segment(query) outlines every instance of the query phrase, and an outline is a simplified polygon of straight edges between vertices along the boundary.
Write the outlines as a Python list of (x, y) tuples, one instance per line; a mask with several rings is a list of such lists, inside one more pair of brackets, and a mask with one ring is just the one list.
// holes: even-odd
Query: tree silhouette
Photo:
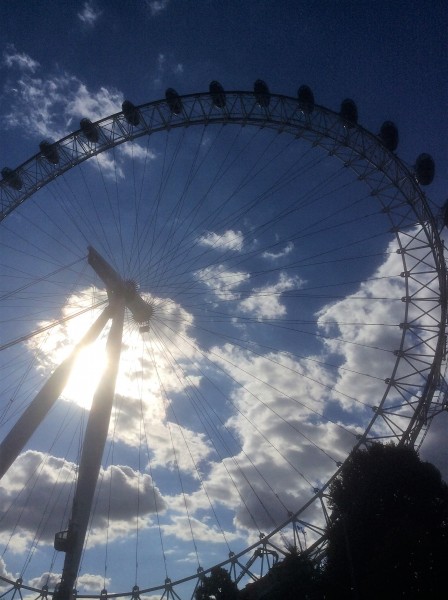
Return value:
[(446, 577), (448, 550), (448, 486), (442, 481), (440, 473), (433, 465), (421, 461), (414, 449), (389, 445), (374, 444), (366, 450), (354, 452), (329, 488), (330, 507), (332, 511), (328, 528), (328, 545), (325, 574), (327, 583), (325, 597), (333, 599), (348, 598), (366, 599), (429, 598), (433, 600), (447, 597)]
[(238, 589), (236, 584), (232, 581), (228, 572), (224, 569), (220, 567), (215, 567), (210, 572), (210, 576), (205, 576), (195, 593), (195, 600), (208, 600), (212, 599), (221, 600), (238, 600)]
[(256, 600), (260, 599), (267, 600), (321, 600), (323, 596), (320, 567), (308, 557), (300, 553), (296, 547), (290, 546), (284, 559), (275, 564), (270, 570), (266, 576), (253, 583), (248, 584), (245, 589), (241, 591), (239, 596), (241, 600)]

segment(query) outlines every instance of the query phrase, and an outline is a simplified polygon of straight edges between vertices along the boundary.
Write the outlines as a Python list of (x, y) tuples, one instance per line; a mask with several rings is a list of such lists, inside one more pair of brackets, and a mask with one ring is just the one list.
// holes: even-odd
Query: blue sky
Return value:
[[(135, 279), (144, 298), (154, 304), (151, 332), (142, 336), (130, 319), (126, 321), (122, 367), (93, 523), (78, 585), (85, 591), (128, 590), (137, 582), (141, 588), (180, 578), (225, 559), (230, 549), (237, 552), (277, 525), (327, 479), (369, 418), (390, 372), (403, 309), (398, 281), (400, 263), (382, 214), (370, 205), (368, 192), (342, 164), (305, 143), (264, 131), (215, 126), (152, 136), (99, 155), (40, 191), (2, 223), (2, 339), (9, 341), (90, 305), (92, 310), (14, 348), (2, 360), (4, 434), (40, 385), (99, 312), (94, 306), (106, 298), (104, 287), (85, 262), (88, 242), (96, 246), (123, 276)], [(0, 166), (17, 167), (36, 153), (41, 139), (59, 139), (77, 128), (84, 115), (94, 121), (119, 111), (125, 98), (137, 105), (163, 98), (168, 86), (183, 94), (207, 91), (210, 81), (218, 79), (226, 90), (252, 90), (255, 79), (264, 78), (272, 92), (294, 97), (302, 83), (312, 87), (317, 103), (336, 111), (345, 97), (357, 102), (360, 124), (375, 134), (386, 119), (394, 120), (401, 136), (397, 153), (411, 168), (420, 152), (429, 152), (436, 162), (436, 178), (426, 190), (435, 214), (447, 199), (447, 12), (443, 2), (236, 2), (156, 0), (32, 3), (18, 0), (2, 5), (0, 84)], [(38, 586), (59, 580), (61, 556), (52, 559), (52, 534), (65, 527), (79, 441), (95, 380), (103, 335), (17, 463), (0, 488), (6, 510), (0, 522), (3, 555), (0, 572)], [(447, 473), (447, 453), (442, 433), (447, 421), (439, 418), (428, 435), (422, 453)], [(306, 518), (320, 519), (313, 507)]]

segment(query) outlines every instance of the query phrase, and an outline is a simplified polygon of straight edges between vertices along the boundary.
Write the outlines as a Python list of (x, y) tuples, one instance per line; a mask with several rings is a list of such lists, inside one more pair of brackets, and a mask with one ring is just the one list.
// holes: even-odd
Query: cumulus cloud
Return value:
[(94, 528), (104, 529), (109, 519), (116, 522), (123, 522), (129, 524), (130, 517), (136, 517), (138, 508), (141, 517), (157, 511), (162, 512), (166, 507), (166, 502), (159, 492), (153, 485), (152, 479), (148, 474), (140, 473), (128, 466), (112, 465), (100, 473), (101, 489), (108, 490), (99, 495), (95, 507)]
[(77, 585), (87, 591), (93, 592), (97, 592), (102, 589), (105, 585), (106, 587), (110, 585), (110, 578), (104, 578), (104, 576), (99, 575), (95, 574), (83, 573), (77, 579)]
[[(356, 427), (350, 432), (336, 422), (327, 421), (321, 414), (324, 410), (322, 395), (333, 382), (331, 375), (322, 372), (318, 364), (277, 352), (256, 356), (249, 350), (228, 344), (210, 349), (216, 364), (239, 384), (232, 387), (231, 396), (234, 409), (226, 424), (226, 428), (233, 432), (234, 440), (240, 449), (219, 461), (211, 462), (202, 482), (209, 496), (218, 505), (234, 512), (233, 522), (236, 530), (242, 532), (270, 529), (286, 520), (289, 512), (294, 510), (309, 498), (314, 487), (319, 487), (334, 471), (336, 462), (343, 460), (355, 440)], [(189, 495), (189, 505), (192, 513), (208, 509), (206, 496), (199, 490)], [(318, 509), (310, 508), (307, 515), (319, 521)], [(178, 503), (181, 509), (181, 498)]]
[(61, 574), (57, 573), (49, 572), (43, 572), (40, 576), (32, 578), (28, 580), (28, 585), (41, 589), (45, 586), (48, 586), (49, 589), (54, 589), (56, 585), (60, 582), (61, 578)]
[(66, 104), (64, 111), (68, 118), (70, 125), (72, 119), (86, 117), (94, 121), (120, 110), (123, 99), (122, 93), (115, 89), (109, 89), (101, 86), (98, 91), (94, 92), (88, 89), (86, 85), (76, 78), (67, 76), (66, 80), (61, 80), (60, 86), (67, 88)]
[[(14, 580), (13, 574), (8, 572), (6, 565), (3, 558), (1, 556), (0, 558), (0, 577), (4, 577), (10, 580)], [(4, 583), (1, 579), (0, 582), (0, 591), (3, 587), (7, 587), (8, 584)]]
[(244, 237), (242, 232), (240, 231), (227, 230), (221, 234), (214, 232), (208, 232), (199, 238), (199, 244), (203, 246), (210, 247), (217, 250), (228, 250), (241, 251), (244, 243)]
[[(141, 422), (143, 418), (145, 428), (151, 440), (151, 464), (153, 468), (166, 467), (173, 471), (178, 469), (185, 473), (190, 473), (193, 477), (197, 477), (196, 468), (202, 461), (206, 460), (212, 451), (209, 440), (201, 433), (196, 432), (175, 422), (169, 420), (165, 415), (165, 408), (161, 409), (162, 414), (156, 414), (153, 402), (149, 399), (143, 407), (140, 399), (127, 398), (119, 399), (114, 418), (117, 424), (118, 438), (131, 448), (137, 447), (141, 442)], [(160, 392), (156, 390), (155, 394)], [(168, 378), (164, 379), (168, 382)]]
[(278, 318), (286, 314), (286, 309), (285, 305), (281, 303), (281, 294), (286, 291), (300, 289), (303, 283), (301, 278), (297, 276), (290, 277), (286, 272), (281, 272), (277, 283), (258, 288), (254, 288), (253, 292), (246, 298), (239, 305), (243, 312), (250, 313), (254, 315), (257, 319), (270, 318)]
[[(17, 129), (42, 139), (57, 140), (65, 136), (71, 130), (78, 129), (80, 120), (85, 117), (95, 121), (121, 111), (121, 106), (124, 99), (122, 92), (114, 88), (101, 87), (94, 91), (77, 77), (66, 72), (59, 72), (44, 78), (22, 73), (17, 80), (5, 86), (4, 95), (10, 106), (2, 117), (2, 123), (5, 128)], [(156, 154), (136, 141), (131, 145), (121, 145), (113, 155), (104, 152), (98, 155), (94, 161), (89, 161), (89, 165), (101, 168), (106, 176), (124, 178), (123, 160), (131, 156), (135, 160), (153, 160)]]
[(2, 118), (6, 127), (19, 128), (40, 137), (56, 139), (62, 137), (74, 126), (78, 127), (76, 120), (85, 117), (95, 120), (120, 110), (123, 97), (121, 93), (116, 90), (102, 87), (96, 92), (89, 90), (77, 77), (63, 73), (45, 79), (23, 75), (15, 84), (14, 89), (10, 88), (7, 91), (11, 101), (11, 110)]
[(198, 280), (208, 287), (213, 294), (220, 300), (234, 300), (239, 298), (239, 294), (236, 290), (242, 283), (249, 280), (250, 276), (247, 272), (241, 271), (228, 271), (224, 265), (215, 265), (198, 270), (195, 274)]
[[(200, 541), (218, 544), (222, 543), (222, 533), (214, 524), (191, 517), (189, 519), (185, 516), (178, 515), (172, 518), (170, 523), (163, 525), (162, 529), (166, 535), (172, 535), (184, 541), (191, 541), (191, 534), (190, 525), (196, 541)], [(237, 533), (230, 531), (226, 531), (225, 534), (228, 541), (233, 541), (239, 538)]]
[[(343, 365), (351, 368), (347, 370), (340, 369), (336, 388), (347, 395), (333, 398), (346, 408), (356, 405), (350, 397), (356, 396), (361, 403), (372, 406), (379, 404), (386, 389), (385, 381), (396, 359), (396, 351), (400, 348), (403, 332), (400, 324), (403, 317), (403, 278), (401, 272), (403, 268), (400, 255), (395, 252), (396, 248), (395, 242), (391, 242), (388, 249), (388, 258), (377, 270), (371, 280), (361, 284), (356, 292), (323, 308), (319, 314), (319, 324), (323, 333), (328, 336), (324, 342), (328, 352), (338, 355), (343, 361)], [(430, 340), (433, 335), (435, 325), (430, 314), (425, 314), (417, 303), (409, 305), (407, 317), (409, 323), (418, 324), (420, 340), (409, 333), (405, 347), (411, 346), (411, 356), (406, 360), (401, 360), (395, 378), (403, 383), (404, 392), (399, 387), (390, 390), (389, 397), (392, 405), (394, 399), (405, 404), (404, 398), (411, 398), (417, 391), (421, 383), (421, 376), (418, 371), (424, 366), (424, 355), (429, 352), (429, 346), (425, 347), (425, 339)], [(428, 289), (421, 288), (420, 284), (409, 279), (409, 295), (417, 293), (422, 300), (427, 296), (424, 308), (429, 308), (433, 297), (431, 286), (432, 274), (428, 273)], [(360, 387), (359, 373), (368, 374)], [(413, 259), (410, 255), (407, 262), (411, 272), (413, 268)], [(425, 279), (421, 272), (418, 278)]]
[(133, 160), (141, 160), (139, 161), (153, 160), (157, 157), (156, 153), (152, 151), (139, 142), (133, 140), (132, 142), (126, 144), (120, 145), (120, 151), (122, 155), (130, 158)]
[[(82, 573), (77, 579), (77, 588), (82, 589), (87, 592), (93, 592), (98, 593), (98, 591), (103, 589), (104, 585), (109, 586), (112, 579), (96, 574)], [(32, 578), (27, 581), (28, 585), (41, 590), (43, 586), (47, 586), (52, 591), (58, 583), (59, 584), (61, 577), (61, 573), (55, 573), (43, 572), (40, 576)]]
[[(20, 521), (20, 536), (30, 541), (35, 535), (36, 523), (40, 523), (40, 540), (52, 544), (55, 532), (67, 526), (66, 507), (70, 505), (70, 490), (76, 476), (76, 465), (55, 456), (48, 456), (36, 451), (28, 450), (21, 454), (13, 466), (3, 478), (0, 487), (0, 498), (4, 512), (1, 524), (1, 531), (6, 533), (15, 529)], [(166, 502), (148, 474), (138, 473), (129, 467), (112, 465), (106, 469), (101, 469), (92, 525), (93, 530), (89, 537), (89, 544), (106, 542), (106, 529), (110, 540), (129, 535), (130, 524), (140, 515), (141, 524), (144, 517), (166, 508)], [(18, 553), (23, 551), (23, 538), (17, 541), (14, 536), (10, 543)], [(33, 481), (32, 489), (25, 493), (18, 493), (27, 486), (29, 480)]]

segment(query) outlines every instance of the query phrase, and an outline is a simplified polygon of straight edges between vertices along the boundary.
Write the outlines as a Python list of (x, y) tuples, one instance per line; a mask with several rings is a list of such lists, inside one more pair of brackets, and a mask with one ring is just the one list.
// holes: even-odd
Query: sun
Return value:
[[(116, 396), (141, 403), (142, 409), (147, 417), (159, 421), (164, 419), (169, 395), (178, 393), (201, 379), (194, 362), (198, 359), (196, 347), (197, 343), (191, 336), (193, 317), (173, 301), (163, 303), (156, 298), (155, 303), (158, 317), (152, 321), (151, 331), (143, 332), (130, 311), (126, 312), (119, 367), (115, 388)], [(85, 288), (70, 296), (58, 316), (58, 324), (53, 327), (51, 321), (37, 323), (38, 329), (46, 329), (45, 333), (29, 341), (28, 348), (37, 361), (37, 371), (42, 379), (48, 378), (52, 372), (75, 352), (75, 357), (66, 383), (60, 397), (62, 401), (69, 402), (83, 410), (89, 411), (102, 376), (107, 369), (108, 361), (107, 342), (111, 324), (110, 320), (95, 340), (82, 348), (79, 344), (101, 314), (105, 304), (98, 306), (100, 300), (107, 300), (106, 294), (95, 288)], [(180, 374), (185, 368), (189, 376), (184, 378)], [(143, 300), (148, 302), (152, 300), (144, 296)], [(164, 326), (164, 318), (169, 325)], [(74, 312), (77, 316), (71, 319)]]
[[(95, 288), (86, 288), (68, 298), (60, 313), (54, 321), (37, 322), (36, 329), (47, 330), (43, 333), (30, 339), (27, 344), (28, 349), (37, 361), (37, 371), (44, 380), (60, 365), (76, 352), (67, 381), (61, 394), (61, 399), (73, 403), (86, 410), (90, 409), (95, 391), (107, 364), (106, 342), (109, 329), (108, 325), (100, 332), (99, 337), (84, 347), (80, 346), (82, 339), (99, 316), (104, 307), (94, 307), (98, 304), (99, 294)], [(72, 318), (73, 312), (80, 314)], [(90, 306), (92, 310), (84, 310)]]
[(63, 393), (63, 398), (78, 405), (82, 409), (90, 410), (93, 398), (99, 382), (104, 371), (107, 365), (107, 358), (104, 346), (100, 340), (80, 350), (73, 366), (68, 380)]

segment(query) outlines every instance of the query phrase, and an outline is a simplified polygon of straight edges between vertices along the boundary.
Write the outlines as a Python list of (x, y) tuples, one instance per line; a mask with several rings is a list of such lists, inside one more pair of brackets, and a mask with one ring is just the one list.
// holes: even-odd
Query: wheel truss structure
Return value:
[[(335, 112), (317, 105), (306, 111), (296, 98), (273, 94), (264, 102), (253, 92), (225, 92), (225, 99), (217, 103), (213, 94), (201, 93), (152, 102), (135, 107), (130, 119), (129, 109), (92, 123), (94, 134), (89, 137), (80, 129), (51, 144), (3, 178), (0, 184), (1, 221), (8, 223), (14, 211), (41, 189), (78, 165), (118, 146), (147, 137), (149, 141), (160, 132), (179, 130), (187, 132), (193, 127), (232, 126), (272, 131), (293, 140), (303, 141), (308, 148), (319, 148), (322, 155), (335, 157), (357, 182), (365, 186), (370, 200), (377, 208), (394, 242), (394, 252), (401, 262), (401, 271), (395, 275), (400, 284), (401, 319), (395, 326), (394, 348), (387, 350), (389, 369), (383, 379), (383, 393), (369, 409), (371, 413), (354, 438), (353, 449), (375, 442), (392, 442), (419, 448), (433, 416), (445, 408), (447, 385), (442, 374), (446, 351), (447, 277), (443, 245), (436, 220), (414, 173), (373, 134)], [(343, 460), (334, 460), (334, 473), (313, 487), (307, 500), (289, 512), (284, 520), (238, 552), (231, 552), (216, 564), (228, 568), (233, 580), (241, 584), (263, 575), (286, 551), (280, 541), (286, 538), (302, 551), (318, 558), (325, 544), (325, 525), (328, 520), (326, 490), (343, 465)], [(136, 600), (148, 596), (162, 599), (194, 597), (196, 588), (213, 567), (208, 565), (189, 576), (172, 580), (167, 576), (164, 581), (148, 587), (134, 587), (119, 593), (77, 594), (81, 598), (129, 597)], [(0, 576), (4, 584), (0, 590), (3, 598), (59, 597), (57, 591), (25, 584), (22, 577)], [(27, 441), (15, 448), (6, 435), (2, 458), (8, 454), (4, 471), (16, 460)], [(112, 284), (101, 277), (107, 292), (109, 305), (116, 303), (116, 295), (134, 313), (124, 292), (117, 293)], [(131, 301), (146, 305), (147, 318), (135, 319), (141, 328), (149, 328), (153, 311), (133, 288)], [(46, 414), (34, 415), (30, 419), (37, 426)], [(309, 521), (310, 507), (321, 516)], [(1, 350), (8, 349), (15, 341), (5, 343)], [(125, 288), (125, 282), (119, 281), (120, 290)], [(87, 529), (88, 515), (83, 518)]]

